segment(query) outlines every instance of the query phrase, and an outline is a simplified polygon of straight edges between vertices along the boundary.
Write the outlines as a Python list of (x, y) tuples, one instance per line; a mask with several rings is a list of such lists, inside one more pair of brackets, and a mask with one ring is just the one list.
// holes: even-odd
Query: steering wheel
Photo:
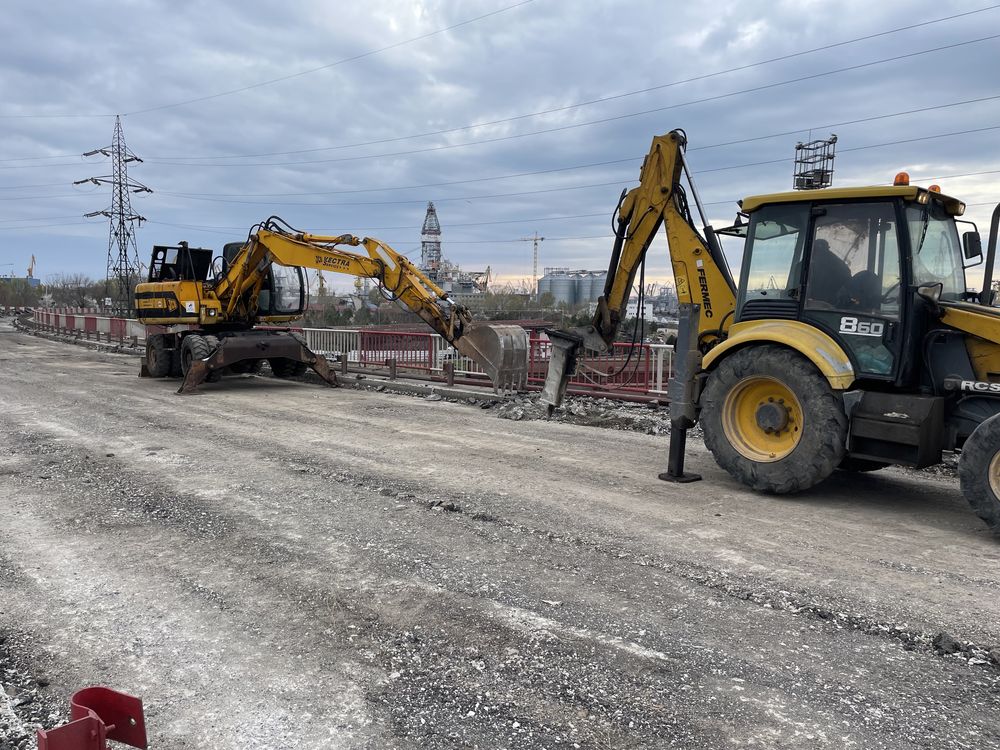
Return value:
[[(898, 292), (901, 282), (898, 281), (892, 285), (882, 294), (881, 303), (884, 304), (892, 302), (898, 302)], [(895, 292), (896, 292), (895, 296), (890, 296)]]

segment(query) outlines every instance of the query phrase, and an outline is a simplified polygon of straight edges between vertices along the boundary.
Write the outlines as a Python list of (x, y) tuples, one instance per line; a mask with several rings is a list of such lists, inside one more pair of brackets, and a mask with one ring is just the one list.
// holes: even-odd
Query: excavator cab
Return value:
[(203, 281), (207, 279), (212, 260), (212, 249), (192, 248), (183, 242), (176, 246), (154, 246), (151, 257), (149, 269), (148, 282), (152, 283), (157, 282), (186, 280), (191, 281)]

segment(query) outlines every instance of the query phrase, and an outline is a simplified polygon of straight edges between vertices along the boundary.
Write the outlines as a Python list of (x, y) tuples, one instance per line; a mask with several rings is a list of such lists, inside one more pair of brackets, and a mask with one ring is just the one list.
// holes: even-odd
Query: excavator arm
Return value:
[[(326, 236), (290, 230), (283, 222), (273, 217), (254, 230), (243, 247), (230, 263), (227, 272), (214, 283), (213, 292), (220, 306), (220, 318), (252, 325), (257, 317), (259, 295), (272, 265), (307, 268), (373, 279), (379, 284), (388, 298), (397, 300), (415, 313), (462, 354), (478, 363), (488, 375), (496, 388), (501, 390), (522, 388), (526, 382), (528, 336), (520, 326), (476, 324), (468, 308), (452, 301), (444, 291), (404, 256), (379, 240), (349, 235)], [(350, 248), (364, 248), (364, 254)]]
[(548, 331), (552, 344), (552, 355), (541, 399), (551, 412), (561, 404), (567, 384), (583, 351), (606, 352), (613, 343), (623, 320), (635, 278), (660, 227), (665, 227), (678, 299), (684, 312), (679, 339), (689, 335), (702, 348), (707, 348), (724, 335), (725, 324), (735, 308), (736, 288), (716, 235), (708, 223), (689, 173), (687, 180), (703, 222), (704, 237), (694, 225), (682, 179), (687, 170), (684, 158), (686, 138), (682, 131), (676, 130), (655, 138), (641, 168), (639, 185), (623, 194), (617, 212), (616, 236), (603, 295), (598, 300), (596, 313), (590, 325), (577, 329)]

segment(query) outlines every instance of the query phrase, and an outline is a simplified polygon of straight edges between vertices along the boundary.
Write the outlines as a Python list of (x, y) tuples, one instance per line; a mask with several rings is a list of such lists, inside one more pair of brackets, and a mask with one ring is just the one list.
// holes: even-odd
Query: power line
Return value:
[[(269, 80), (222, 92), (163, 105), (121, 113), (124, 116), (144, 114), (187, 105), (231, 95), (271, 85), (331, 68), (378, 54), (438, 35), (520, 7), (533, 2), (533, 0), (523, 0), (517, 3), (473, 18), (380, 48), (362, 53), (317, 67)], [(56, 114), (54, 115), (0, 115), (4, 119), (51, 118), (99, 118), (116, 116), (112, 114)]]
[(511, 117), (426, 132), (337, 146), (243, 155), (170, 157), (150, 157), (150, 160), (183, 158), (190, 159), (256, 158), (271, 156), (281, 156), (343, 149), (382, 144), (430, 136), (448, 134), (483, 127), (487, 127), (570, 110), (621, 99), (746, 70), (753, 68), (851, 44), (943, 22), (1000, 8), (999, 4), (884, 31), (788, 54), (744, 65), (627, 92), (609, 95), (568, 105), (516, 115)]
[[(351, 189), (347, 190), (249, 194), (245, 193), (181, 193), (160, 191), (166, 195), (185, 198), (225, 198), (229, 197), (244, 198), (256, 197), (263, 198), (351, 194), (400, 190), (423, 189), (533, 176), (641, 161), (639, 157), (629, 158), (488, 177), (404, 186)], [(999, 95), (944, 105), (940, 105), (839, 123), (810, 127), (809, 130), (829, 128), (937, 109), (941, 109), (991, 99), (1000, 99)], [(763, 140), (804, 132), (807, 128), (800, 129), (719, 144), (712, 144), (689, 148), (688, 151), (706, 150), (723, 145)], [(896, 141), (890, 143), (842, 149), (842, 151), (852, 151), (951, 135), (960, 135), (996, 129), (990, 127), (955, 133)], [(729, 166), (714, 169), (702, 170), (702, 172), (720, 171), (729, 169), (783, 162), (785, 158), (750, 164)]]
[(324, 164), (403, 156), (462, 148), (471, 146), (502, 142), (603, 124), (725, 99), (748, 93), (754, 93), (846, 72), (854, 71), (888, 63), (1000, 38), (1000, 33), (989, 36), (915, 52), (900, 55), (795, 78), (673, 104), (646, 110), (522, 133), (457, 144), (448, 144), (420, 149), (359, 156), (285, 162), (254, 162), (238, 164), (199, 164), (179, 161), (149, 160), (161, 166), (212, 167), (300, 166), (310, 164)]
[[(500, 194), (463, 196), (436, 198), (437, 201), (468, 201), (502, 197), (514, 197), (526, 195), (620, 185), (622, 180), (614, 182), (606, 182), (582, 185), (576, 185)], [(850, 148), (841, 151), (856, 151), (880, 148), (923, 140), (943, 138), (1000, 129), (999, 125), (976, 129), (924, 136)], [(329, 203), (313, 202), (305, 203), (299, 202), (279, 201), (279, 205), (292, 206), (353, 206), (376, 205), (399, 205), (421, 203), (425, 202), (425, 198), (410, 200), (343, 202)], [(207, 197), (203, 194), (165, 193), (172, 197), (191, 200), (248, 205), (273, 205), (275, 201), (261, 201), (230, 199), (223, 197)], [(693, 171), (697, 175), (760, 166), (787, 163), (789, 158), (783, 157), (775, 159), (709, 168)], [(345, 193), (357, 193), (370, 192), (376, 189), (362, 189), (340, 192)], [(384, 188), (384, 190), (407, 189), (405, 188)], [(483, 178), (486, 179), (504, 179), (507, 177)], [(638, 161), (638, 159), (629, 159), (621, 161)]]

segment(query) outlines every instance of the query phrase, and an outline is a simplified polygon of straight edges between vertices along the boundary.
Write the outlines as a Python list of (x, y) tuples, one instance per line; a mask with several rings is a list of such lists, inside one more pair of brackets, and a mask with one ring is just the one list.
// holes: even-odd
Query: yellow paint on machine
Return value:
[(782, 345), (797, 351), (808, 359), (820, 370), (834, 390), (845, 390), (853, 384), (855, 375), (850, 359), (837, 342), (825, 333), (803, 322), (788, 320), (763, 320), (737, 323), (731, 326), (726, 340), (710, 350), (703, 358), (702, 367), (708, 370), (728, 352), (753, 344), (773, 344)]

